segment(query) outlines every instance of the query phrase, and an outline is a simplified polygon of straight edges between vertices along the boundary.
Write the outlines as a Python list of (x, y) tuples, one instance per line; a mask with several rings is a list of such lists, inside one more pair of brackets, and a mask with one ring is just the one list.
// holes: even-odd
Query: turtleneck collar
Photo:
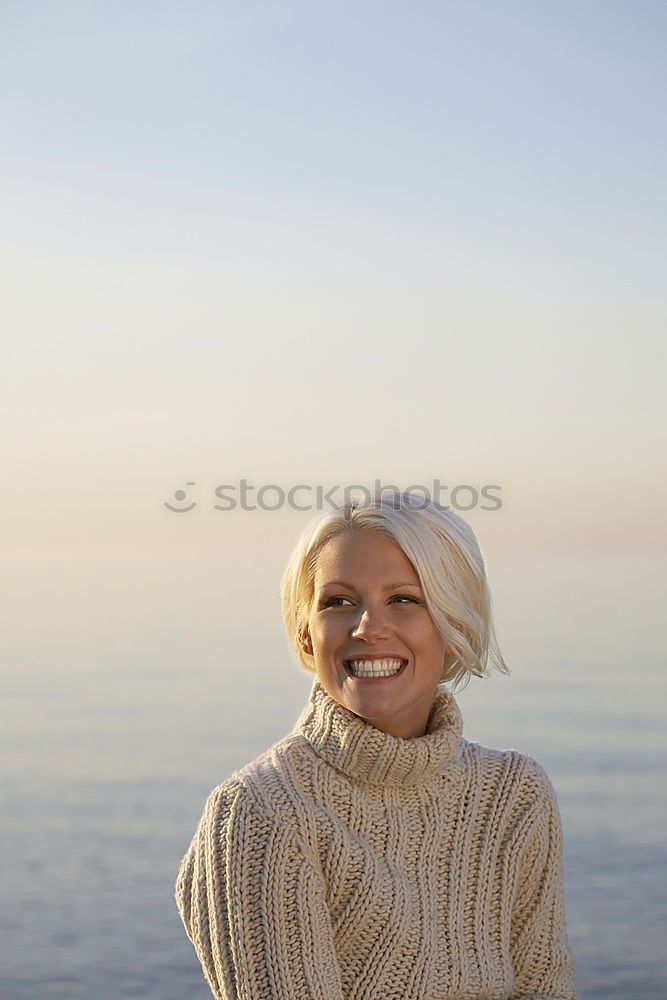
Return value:
[(308, 701), (290, 735), (299, 734), (305, 738), (319, 756), (357, 782), (387, 786), (394, 785), (414, 785), (442, 774), (460, 757), (463, 724), (460, 710), (452, 694), (442, 688), (437, 688), (425, 735), (409, 739), (398, 738), (379, 730), (336, 701), (316, 678), (313, 683)]

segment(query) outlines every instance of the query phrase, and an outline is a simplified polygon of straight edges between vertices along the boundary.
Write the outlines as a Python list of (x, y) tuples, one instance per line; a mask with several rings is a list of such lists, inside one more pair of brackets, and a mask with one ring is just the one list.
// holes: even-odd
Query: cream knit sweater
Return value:
[(563, 910), (560, 819), (552, 787), (540, 764), (516, 751), (492, 749), (463, 739), (461, 714), (452, 694), (438, 688), (425, 736), (405, 740), (383, 733), (336, 702), (315, 678), (307, 704), (291, 732), (212, 791), (179, 871), (175, 892), (179, 913), (217, 1000), (505, 1000), (576, 999)]

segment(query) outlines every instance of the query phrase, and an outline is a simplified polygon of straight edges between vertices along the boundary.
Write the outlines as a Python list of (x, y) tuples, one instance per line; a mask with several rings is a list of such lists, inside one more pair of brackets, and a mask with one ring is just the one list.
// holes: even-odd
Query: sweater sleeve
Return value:
[(176, 886), (176, 902), (187, 935), (195, 949), (207, 981), (216, 1000), (337, 1000), (343, 1000), (340, 970), (334, 944), (322, 875), (289, 823), (274, 816), (240, 780), (230, 779), (211, 792), (193, 838), (180, 866)]
[(515, 977), (515, 985), (511, 1000), (577, 1000), (574, 982), (574, 969), (568, 946), (563, 896), (562, 845), (562, 828), (555, 792), (544, 770), (534, 762), (541, 792), (522, 861), (517, 896), (512, 917), (511, 940), (511, 954)]

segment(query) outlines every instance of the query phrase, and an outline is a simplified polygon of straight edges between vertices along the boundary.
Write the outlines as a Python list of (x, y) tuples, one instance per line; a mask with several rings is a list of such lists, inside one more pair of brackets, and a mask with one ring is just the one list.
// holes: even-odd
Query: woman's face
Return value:
[[(415, 569), (401, 548), (389, 537), (369, 531), (355, 530), (330, 540), (320, 552), (314, 580), (314, 597), (310, 611), (304, 649), (313, 655), (318, 679), (336, 701), (375, 727), (391, 735), (405, 739), (424, 735), (435, 692), (441, 677), (446, 645), (424, 604), (424, 595)], [(393, 671), (400, 660), (400, 670), (391, 676), (354, 676), (349, 660), (378, 662), (383, 661)]]

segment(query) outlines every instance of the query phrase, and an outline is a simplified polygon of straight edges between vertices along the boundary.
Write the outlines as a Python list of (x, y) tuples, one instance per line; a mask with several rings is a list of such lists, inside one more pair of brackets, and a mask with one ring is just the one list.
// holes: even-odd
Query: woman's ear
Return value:
[(299, 629), (299, 642), (303, 652), (309, 655), (313, 655), (312, 641), (307, 626), (304, 630)]

